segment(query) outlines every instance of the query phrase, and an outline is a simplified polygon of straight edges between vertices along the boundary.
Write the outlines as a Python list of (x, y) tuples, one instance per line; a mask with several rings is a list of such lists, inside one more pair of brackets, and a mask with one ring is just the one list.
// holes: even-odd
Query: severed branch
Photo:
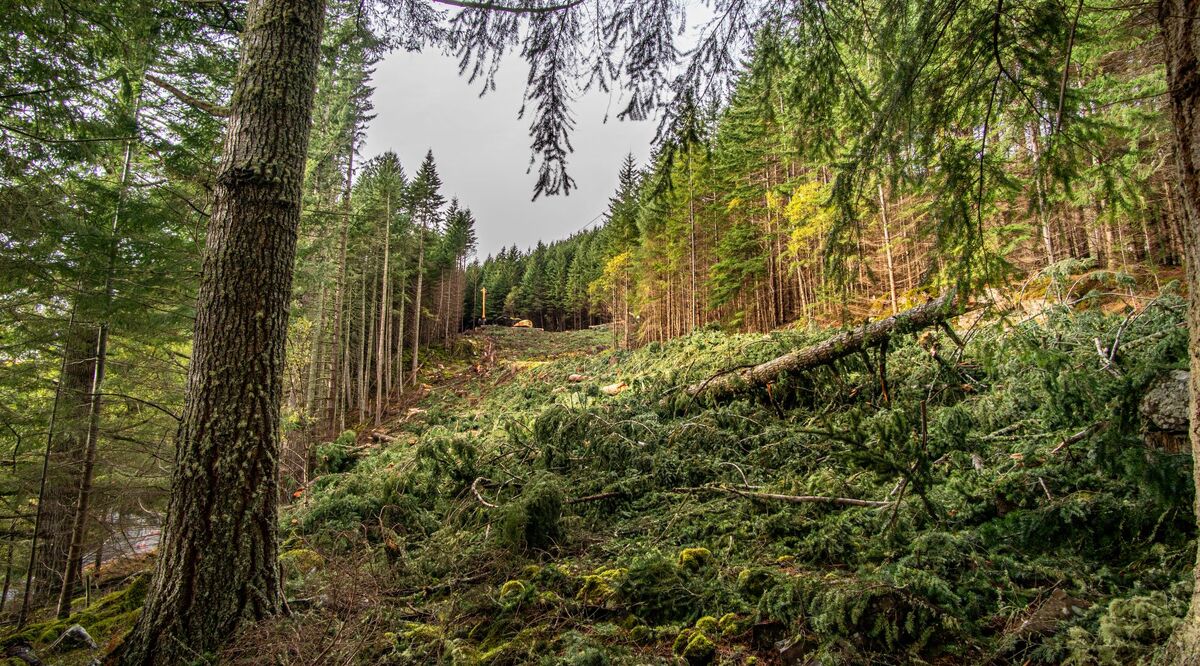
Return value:
[(849, 498), (822, 496), (801, 496), (749, 491), (722, 486), (702, 486), (700, 487), (687, 487), (675, 488), (671, 492), (688, 493), (715, 493), (736, 495), (751, 499), (799, 504), (808, 503), (817, 503), (878, 508), (892, 506), (895, 502), (885, 501), (877, 501)]
[(727, 398), (752, 388), (762, 387), (784, 374), (803, 371), (826, 365), (864, 349), (880, 344), (891, 335), (909, 333), (940, 324), (960, 313), (960, 302), (954, 290), (922, 305), (889, 317), (837, 335), (816, 345), (792, 352), (752, 367), (716, 375), (686, 388), (685, 393), (693, 398), (708, 397), (715, 399)]
[[(676, 493), (696, 494), (705, 493), (729, 494), (762, 501), (774, 501), (797, 504), (815, 503), (876, 508), (893, 506), (900, 502), (900, 497), (893, 501), (875, 501), (850, 498), (819, 496), (799, 496), (760, 492), (748, 489), (759, 486), (730, 487), (726, 486), (703, 486), (699, 487), (679, 487), (670, 489), (669, 492)], [(563, 500), (563, 505), (574, 505), (624, 497), (626, 493), (619, 491), (608, 491), (591, 495)], [(499, 508), (499, 506), (486, 500), (478, 489), (479, 485), (492, 483), (487, 479), (479, 476), (471, 485), (471, 492), (479, 503), (488, 508)]]
[(621, 497), (625, 494), (619, 491), (608, 491), (577, 498), (571, 498), (563, 501), (563, 505), (571, 505), (604, 500)]
[(574, 0), (561, 4), (543, 6), (527, 5), (514, 6), (501, 4), (490, 0), (481, 1), (461, 0), (432, 0), (437, 3), (462, 8), (525, 14), (535, 14), (555, 12), (570, 9), (581, 4), (584, 0)]
[(216, 117), (229, 117), (231, 108), (203, 100), (189, 94), (162, 78), (154, 74), (146, 73), (145, 78), (171, 94), (181, 101), (199, 110)]
[(1055, 448), (1050, 451), (1051, 455), (1055, 455), (1065, 450), (1068, 450), (1070, 446), (1083, 440), (1101, 428), (1107, 426), (1108, 420), (1103, 420), (1097, 422), (1078, 432), (1062, 440)]

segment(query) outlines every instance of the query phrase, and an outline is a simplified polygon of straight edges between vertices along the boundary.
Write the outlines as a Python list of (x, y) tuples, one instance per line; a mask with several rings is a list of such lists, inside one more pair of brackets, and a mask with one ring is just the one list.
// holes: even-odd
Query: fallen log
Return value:
[(941, 324), (960, 313), (956, 292), (952, 290), (936, 299), (892, 316), (844, 332), (815, 345), (794, 351), (758, 365), (722, 373), (687, 387), (684, 393), (693, 398), (705, 397), (715, 399), (727, 398), (750, 389), (766, 386), (782, 375), (803, 371), (826, 365), (864, 349), (879, 345), (893, 335), (910, 333)]

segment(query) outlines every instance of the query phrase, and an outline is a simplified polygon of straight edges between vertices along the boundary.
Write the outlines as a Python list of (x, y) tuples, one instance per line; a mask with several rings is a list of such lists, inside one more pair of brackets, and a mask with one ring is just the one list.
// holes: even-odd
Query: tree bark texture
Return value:
[(190, 664), (213, 653), (247, 621), (269, 616), (283, 609), (276, 528), (280, 406), (288, 313), (305, 162), (324, 13), (324, 0), (258, 0), (249, 4), (223, 155), (217, 178), (200, 285), (192, 357), (181, 424), (176, 437), (176, 461), (160, 552), (147, 600), (136, 626), (116, 656), (123, 665)]
[[(1197, 29), (1200, 18), (1200, 0), (1159, 0), (1158, 17), (1163, 41), (1170, 112), (1174, 131), (1179, 198), (1183, 208), (1184, 254), (1188, 280), (1189, 361), (1191, 370), (1189, 388), (1190, 438), (1194, 461), (1200, 450), (1200, 312), (1200, 200), (1200, 72), (1198, 66), (1200, 39)], [(1200, 664), (1200, 564), (1194, 571), (1196, 584), (1188, 613), (1177, 632), (1170, 652), (1175, 664)], [(1196, 486), (1200, 489), (1200, 465), (1192, 464)], [(1200, 502), (1195, 510), (1200, 517)]]
[(50, 444), (44, 493), (41, 500), (38, 534), (30, 592), (31, 602), (35, 604), (53, 598), (61, 586), (69, 555), (72, 523), (80, 478), (80, 467), (88, 435), (88, 419), (91, 403), (90, 397), (94, 368), (94, 358), (97, 330), (93, 325), (77, 323), (69, 327), (64, 342), (64, 357), (57, 422)]

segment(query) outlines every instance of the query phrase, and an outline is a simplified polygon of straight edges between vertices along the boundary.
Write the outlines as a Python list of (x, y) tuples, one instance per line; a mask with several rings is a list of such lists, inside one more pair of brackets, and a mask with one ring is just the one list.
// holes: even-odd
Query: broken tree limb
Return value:
[(571, 505), (599, 501), (607, 499), (618, 498), (624, 496), (624, 493), (620, 491), (608, 491), (582, 497), (567, 499), (563, 501), (563, 505)]
[(801, 496), (749, 491), (724, 486), (677, 487), (671, 492), (686, 493), (701, 493), (705, 492), (735, 495), (757, 500), (774, 501), (799, 504), (808, 503), (820, 503), (847, 506), (854, 506), (878, 508), (892, 506), (894, 502), (888, 501), (877, 501), (838, 497), (822, 496)]
[(1083, 440), (1101, 428), (1108, 425), (1108, 420), (1101, 420), (1076, 433), (1065, 438), (1051, 451), (1051, 455), (1055, 455), (1065, 450), (1069, 450), (1070, 446)]
[(799, 372), (826, 365), (864, 349), (878, 345), (893, 335), (910, 333), (940, 324), (960, 313), (960, 302), (953, 290), (936, 299), (892, 316), (844, 332), (815, 345), (800, 349), (755, 366), (717, 375), (686, 388), (684, 393), (694, 398), (706, 397), (716, 399), (726, 398), (750, 389), (766, 386), (783, 374)]
[(480, 504), (488, 508), (497, 508), (498, 505), (485, 500), (478, 488), (479, 482), (490, 483), (490, 480), (483, 477), (477, 477), (472, 483), (470, 489), (473, 494)]

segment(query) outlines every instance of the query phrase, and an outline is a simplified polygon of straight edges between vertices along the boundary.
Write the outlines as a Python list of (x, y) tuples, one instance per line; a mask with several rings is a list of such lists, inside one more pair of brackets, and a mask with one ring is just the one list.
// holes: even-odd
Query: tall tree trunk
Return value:
[(690, 288), (690, 301), (689, 308), (690, 332), (694, 331), (699, 325), (697, 279), (696, 234), (696, 221), (691, 158), (690, 153), (687, 159), (688, 177), (688, 199), (689, 233)]
[(64, 336), (59, 378), (49, 424), (38, 495), (33, 538), (31, 542), (24, 593), (17, 626), (24, 626), (31, 604), (48, 599), (59, 588), (69, 553), (70, 521), (78, 478), (79, 462), (86, 442), (88, 399), (91, 378), (96, 328), (77, 323), (78, 295)]
[(317, 397), (316, 388), (320, 379), (320, 367), (323, 362), (323, 356), (321, 352), (323, 348), (326, 313), (326, 284), (323, 280), (318, 296), (317, 321), (311, 340), (311, 351), (307, 383), (305, 389), (305, 415), (310, 419), (311, 429), (314, 435), (317, 428), (315, 422), (318, 415), (315, 404)]
[(354, 150), (353, 129), (348, 151), (348, 159), (342, 205), (343, 205), (339, 234), (339, 253), (334, 303), (334, 314), (332, 348), (332, 365), (327, 390), (326, 421), (331, 438), (339, 434), (338, 412), (342, 370), (341, 364), (344, 344), (343, 328), (343, 312), (347, 255), (347, 241), (351, 202)]
[(16, 538), (14, 534), (17, 522), (15, 518), (9, 521), (9, 529), (10, 535), (6, 543), (5, 571), (2, 591), (0, 591), (0, 612), (2, 612), (6, 606), (11, 588), (12, 573), (14, 553), (14, 541)]
[[(1190, 378), (1190, 438), (1193, 454), (1193, 474), (1198, 492), (1196, 510), (1200, 517), (1200, 436), (1200, 61), (1200, 34), (1197, 30), (1200, 19), (1200, 0), (1160, 0), (1158, 18), (1163, 38), (1170, 109), (1174, 131), (1179, 200), (1182, 204), (1184, 254), (1188, 279), (1188, 309)], [(1200, 561), (1193, 573), (1195, 584), (1190, 607), (1174, 638), (1171, 655), (1176, 664), (1200, 664)]]
[(380, 332), (377, 337), (375, 412), (374, 424), (379, 426), (383, 417), (385, 393), (387, 389), (385, 385), (385, 370), (390, 361), (388, 357), (388, 346), (387, 323), (391, 311), (390, 304), (390, 273), (389, 269), (390, 251), (391, 193), (386, 193), (385, 218), (383, 229), (383, 254), (378, 328)]
[[(88, 430), (72, 524), (67, 558), (57, 603), (57, 616), (61, 619), (70, 616), (72, 595), (81, 573), (92, 490), (102, 407), (102, 388), (106, 365), (109, 327), (107, 321), (102, 323), (97, 336), (88, 420)], [(107, 289), (111, 292), (111, 276)]]
[(880, 213), (883, 235), (883, 241), (885, 252), (887, 275), (889, 288), (891, 312), (895, 315), (898, 311), (897, 293), (895, 281), (894, 261), (893, 256), (887, 209), (887, 203), (881, 182), (878, 186), (878, 192), (880, 203)]
[[(367, 320), (368, 324), (365, 347), (366, 359), (364, 366), (366, 377), (364, 385), (369, 394), (366, 399), (369, 403), (368, 412), (373, 408), (375, 400), (374, 395), (369, 393), (372, 389), (372, 380), (378, 378), (378, 367), (381, 362), (377, 351), (380, 337), (378, 312), (382, 309), (381, 302), (380, 286), (371, 271), (367, 271), (366, 279), (371, 283), (370, 302), (370, 308)], [(378, 387), (378, 381), (374, 386)]]
[(412, 383), (416, 386), (419, 364), (419, 352), (421, 333), (423, 278), (425, 253), (425, 239), (426, 225), (423, 219), (419, 229), (418, 250), (418, 258), (416, 278), (412, 338), (412, 352), (411, 367)]
[(257, 0), (248, 6), (223, 155), (216, 180), (199, 291), (193, 350), (182, 418), (176, 438), (176, 464), (156, 568), (141, 615), (119, 654), (120, 663), (128, 666), (190, 663), (218, 648), (246, 622), (284, 611), (277, 542), (277, 483), (282, 375), (302, 186), (324, 14), (324, 0)]
[(370, 253), (365, 253), (363, 261), (362, 274), (360, 289), (360, 320), (358, 364), (358, 390), (357, 394), (359, 415), (358, 420), (361, 424), (366, 422), (367, 404), (367, 371), (369, 342), (368, 333), (373, 317), (368, 315), (367, 305), (368, 301), (367, 294), (370, 280), (368, 269), (370, 263), (368, 259)]
[[(93, 485), (94, 469), (98, 443), (100, 420), (103, 403), (102, 393), (107, 357), (109, 330), (109, 319), (114, 293), (114, 280), (119, 249), (121, 218), (129, 181), (134, 149), (133, 141), (125, 141), (118, 186), (110, 229), (110, 236), (103, 291), (103, 313), (96, 339), (92, 378), (89, 394), (88, 428), (72, 528), (67, 562), (58, 598), (57, 614), (60, 619), (70, 615), (72, 595), (81, 573), (87, 523)], [(133, 125), (137, 128), (141, 107), (140, 88), (133, 101), (132, 115)]]
[(403, 395), (405, 382), (403, 380), (403, 352), (406, 320), (407, 262), (403, 260), (399, 267), (400, 276), (399, 301), (399, 310), (395, 320), (396, 333), (395, 337), (396, 341), (395, 345), (391, 347), (390, 353), (395, 355), (395, 361), (389, 358), (389, 374), (388, 385), (390, 390), (393, 381), (392, 377), (401, 377), (399, 393)]

